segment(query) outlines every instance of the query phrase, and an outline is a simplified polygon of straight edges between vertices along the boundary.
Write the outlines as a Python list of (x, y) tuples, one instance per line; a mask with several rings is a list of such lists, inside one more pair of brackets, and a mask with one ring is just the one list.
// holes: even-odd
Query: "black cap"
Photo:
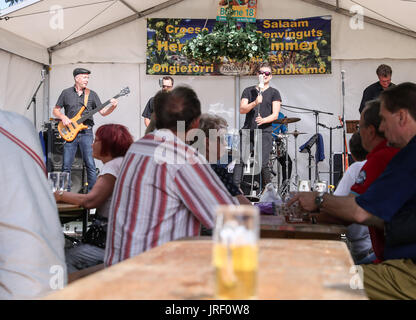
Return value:
[(74, 68), (73, 75), (75, 77), (80, 74), (88, 74), (92, 73), (88, 70), (83, 68), (76, 68), (75, 70)]

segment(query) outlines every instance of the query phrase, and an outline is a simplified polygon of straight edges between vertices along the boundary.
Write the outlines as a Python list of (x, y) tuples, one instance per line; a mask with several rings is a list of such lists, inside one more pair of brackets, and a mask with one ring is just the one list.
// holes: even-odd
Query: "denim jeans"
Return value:
[[(64, 145), (63, 160), (63, 164), (62, 171), (70, 173), (75, 156), (78, 147), (79, 145), (81, 153), (87, 172), (88, 192), (91, 190), (95, 183), (97, 178), (96, 173), (96, 168), (94, 160), (92, 154), (92, 150), (93, 136), (92, 129), (87, 129), (80, 131), (75, 139), (71, 142), (66, 142)], [(71, 187), (71, 179), (69, 184)]]
[(65, 258), (67, 266), (67, 270), (68, 274), (87, 268), (103, 263), (105, 253), (105, 249), (97, 247), (93, 245), (87, 244), (80, 244), (72, 248), (65, 250)]

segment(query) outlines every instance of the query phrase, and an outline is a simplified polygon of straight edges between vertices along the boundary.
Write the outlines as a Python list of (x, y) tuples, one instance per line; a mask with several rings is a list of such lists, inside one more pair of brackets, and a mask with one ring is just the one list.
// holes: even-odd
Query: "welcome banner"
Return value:
[[(331, 74), (331, 16), (323, 16), (291, 20), (264, 19), (256, 21), (257, 31), (263, 33), (265, 38), (270, 39), (271, 49), (269, 56), (269, 62), (272, 66), (273, 74), (282, 75)], [(242, 64), (226, 61), (216, 64), (199, 65), (187, 59), (181, 52), (186, 41), (195, 37), (203, 30), (211, 32), (216, 22), (214, 19), (178, 19), (148, 18), (147, 23), (147, 74), (156, 75), (231, 75), (235, 74), (246, 75), (255, 75), (261, 59), (253, 58), (249, 62)]]

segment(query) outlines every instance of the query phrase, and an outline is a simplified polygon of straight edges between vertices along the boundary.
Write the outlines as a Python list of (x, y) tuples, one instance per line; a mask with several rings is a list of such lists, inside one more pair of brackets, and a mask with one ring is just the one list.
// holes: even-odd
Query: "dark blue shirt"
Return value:
[[(401, 228), (400, 223), (390, 224), (399, 217), (406, 217), (416, 214), (416, 135), (390, 162), (383, 173), (380, 176), (368, 189), (365, 193), (355, 199), (357, 204), (365, 210), (385, 221), (385, 231), (386, 239), (390, 238), (390, 233), (397, 233), (397, 228)], [(414, 236), (410, 235), (398, 243), (390, 243), (386, 242), (384, 254), (384, 259), (397, 259), (416, 258), (416, 243)]]
[(154, 97), (150, 98), (146, 105), (144, 110), (142, 114), (143, 117), (146, 118), (151, 119), (151, 114), (153, 113), (154, 109)]
[[(376, 81), (378, 82), (372, 84), (369, 86), (364, 90), (362, 99), (360, 105), (359, 112), (361, 113), (365, 106), (366, 102), (373, 100), (378, 98), (383, 91), (384, 90), (379, 81)], [(389, 87), (394, 86), (394, 84), (390, 83)]]

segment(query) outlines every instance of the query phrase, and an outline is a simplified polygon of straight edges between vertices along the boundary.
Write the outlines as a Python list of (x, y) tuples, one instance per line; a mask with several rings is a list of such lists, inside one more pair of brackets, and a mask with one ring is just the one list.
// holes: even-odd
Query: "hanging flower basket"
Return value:
[(189, 60), (194, 61), (199, 64), (217, 64), (226, 62), (239, 63), (249, 62), (254, 58), (267, 61), (270, 50), (270, 41), (261, 34), (256, 31), (256, 25), (252, 23), (246, 23), (245, 27), (240, 26), (232, 15), (232, 5), (228, 4), (225, 22), (217, 22), (211, 33), (205, 30), (196, 37), (186, 42), (182, 52)]

